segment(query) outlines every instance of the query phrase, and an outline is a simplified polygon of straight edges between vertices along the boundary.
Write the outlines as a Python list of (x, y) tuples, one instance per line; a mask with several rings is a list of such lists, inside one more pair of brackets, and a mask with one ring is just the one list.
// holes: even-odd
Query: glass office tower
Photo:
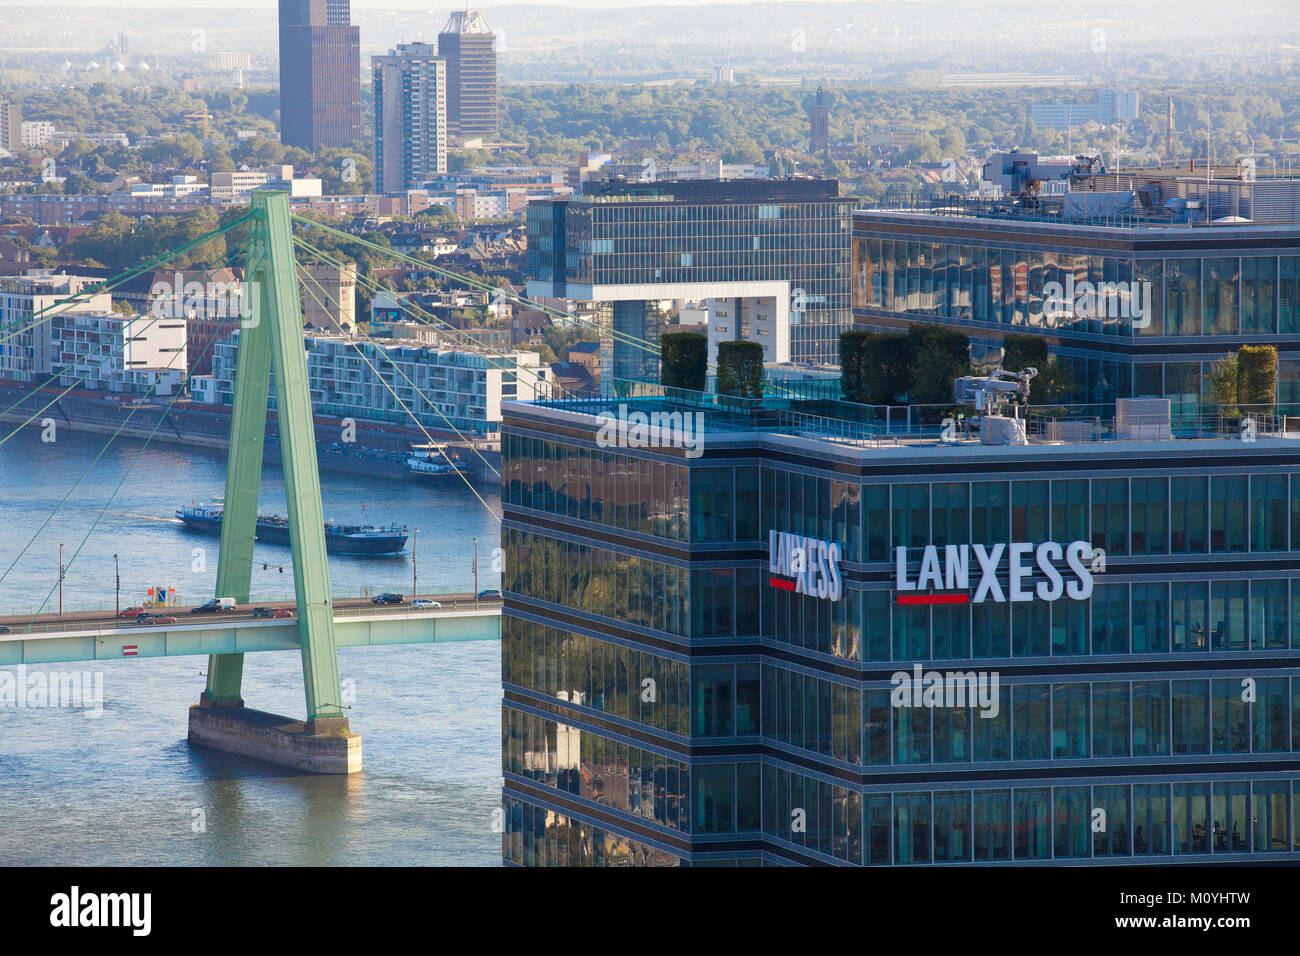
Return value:
[[(969, 865), (1253, 862), (1300, 859), (1300, 465), (1298, 441), (1270, 425), (1251, 443), (1188, 427), (1169, 440), (1126, 439), (1005, 447), (856, 437), (847, 425), (833, 441), (815, 437), (811, 418), (650, 398), (507, 406), (503, 434), (503, 683), (504, 861), (521, 865)], [(643, 410), (705, 414), (702, 451), (611, 443), (598, 415)], [(940, 677), (936, 696), (899, 679)], [(969, 677), (981, 687), (979, 699), (951, 692)]]
[[(1278, 401), (1289, 414), (1300, 413), (1300, 224), (1227, 222), (1207, 226), (1149, 222), (1106, 226), (1012, 215), (992, 216), (955, 207), (955, 214), (866, 210), (853, 213), (853, 306), (856, 325), (879, 330), (901, 329), (915, 321), (939, 324), (970, 335), (974, 364), (992, 367), (1000, 360), (1002, 337), (1011, 332), (1043, 335), (1050, 352), (1069, 368), (1077, 387), (1074, 402), (1107, 403), (1126, 397), (1168, 397), (1178, 409), (1194, 411), (1205, 394), (1210, 367), (1225, 354), (1247, 344), (1270, 344), (1278, 348)], [(1088, 308), (1085, 290), (1116, 289), (1101, 308)], [(1053, 299), (1052, 283), (1064, 290), (1080, 290), (1066, 309)]]
[(533, 297), (564, 297), (607, 304), (608, 322), (616, 337), (607, 337), (607, 362), (601, 367), (625, 370), (616, 377), (643, 377), (636, 370), (649, 364), (645, 378), (657, 378), (658, 362), (623, 336), (656, 342), (663, 322), (654, 305), (657, 301), (725, 296), (772, 295), (771, 283), (784, 283), (789, 307), (789, 359), (797, 363), (836, 363), (839, 333), (852, 325), (849, 276), (851, 199), (838, 197), (838, 183), (832, 180), (794, 180), (689, 180), (653, 183), (610, 182), (588, 187), (593, 191), (579, 199), (530, 202), (525, 213), (528, 238), (528, 294)]

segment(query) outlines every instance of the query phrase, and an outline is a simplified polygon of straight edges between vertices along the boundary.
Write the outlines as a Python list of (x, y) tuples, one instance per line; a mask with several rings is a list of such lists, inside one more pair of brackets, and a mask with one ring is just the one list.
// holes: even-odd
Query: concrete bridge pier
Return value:
[(305, 722), (244, 707), (242, 700), (233, 704), (216, 704), (204, 691), (198, 704), (191, 706), (189, 711), (188, 738), (190, 744), (236, 754), (310, 773), (331, 774), (359, 773), (362, 768), (361, 736), (350, 731), (346, 717), (319, 717)]

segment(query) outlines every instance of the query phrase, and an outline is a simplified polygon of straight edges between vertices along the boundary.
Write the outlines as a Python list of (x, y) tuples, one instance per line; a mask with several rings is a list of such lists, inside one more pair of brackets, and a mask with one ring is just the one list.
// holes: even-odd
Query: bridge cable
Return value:
[[(96, 516), (89, 529), (68, 560), (59, 571), (58, 578), (27, 625), (26, 631), (30, 633), (33, 625), (44, 609), (98, 525), (108, 508), (122, 488), (135, 466), (143, 456), (162, 425), (167, 419), (169, 413), (181, 396), (183, 390), (177, 389), (153, 428), (122, 475), (114, 489)], [(200, 354), (200, 359), (215, 343), (217, 337), (213, 336)], [(179, 357), (179, 353), (174, 353), (168, 366)]]
[[(94, 366), (90, 368), (65, 388), (49, 402), (35, 412), (12, 431), (0, 439), (0, 447), (43, 413), (74, 390), (95, 372), (99, 370), (127, 347), (125, 329), (122, 334), (122, 341)], [(42, 384), (37, 386), (0, 413), (0, 420), (20, 405), (56, 383), (66, 374), (68, 370), (64, 369), (52, 375)], [(233, 261), (238, 251), (228, 253), (223, 262), (210, 268), (205, 274), (209, 275)], [(140, 332), (146, 331), (158, 322), (166, 320), (163, 316), (151, 312), (152, 317)]]
[[(0, 575), (0, 583), (4, 580), (47, 527), (76, 490), (108, 450), (115, 440), (144, 406), (134, 404), (129, 413), (111, 434), (98, 453), (86, 467), (64, 496), (53, 509), (12, 562)], [(215, 343), (217, 337), (213, 336), (198, 357), (200, 360)], [(144, 393), (147, 399), (161, 384), (160, 378)], [(227, 254), (227, 260), (233, 259), (233, 254)]]
[[(507, 354), (475, 339), (446, 320), (413, 305), (406, 299), (398, 297), (397, 302), (399, 308), (420, 324), (447, 333), (466, 343), (464, 349), (475, 352), (498, 368), (506, 372), (531, 374), (534, 378), (534, 387), (541, 382), (577, 398), (573, 391), (543, 377), (540, 370), (520, 365)], [(311, 254), (341, 268), (342, 264), (304, 240), (296, 238), (295, 243)], [(357, 283), (373, 293), (381, 291), (392, 294), (372, 278), (357, 274), (356, 279)], [(497, 356), (506, 364), (496, 363), (483, 352)], [(530, 348), (519, 351), (532, 351)]]
[[(462, 441), (468, 443), (482, 461), (484, 465), (499, 478), (500, 476), (499, 472), (488, 463), (485, 457), (474, 448), (472, 441), (465, 436), (462, 432), (453, 425), (448, 417), (442, 412), (428, 395), (420, 389), (388, 354), (386, 350), (367, 335), (366, 339), (369, 344), (373, 345), (405, 380), (417, 394), (424, 398), (426, 402), (447, 424), (448, 428), (454, 432)], [(341, 304), (317, 281), (307, 273), (303, 272), (305, 276), (313, 281), (321, 291), (337, 308), (342, 309)], [(304, 290), (313, 297), (319, 307), (324, 311), (328, 311), (325, 306), (321, 301), (310, 289), (304, 282)], [(377, 376), (387, 387), (387, 383), (379, 372), (371, 365), (372, 370), (375, 370)], [(345, 335), (345, 337), (350, 345), (361, 354), (356, 345), (352, 342), (351, 338)], [(425, 434), (429, 439), (430, 443), (435, 443), (433, 439), (429, 436), (426, 430)], [(451, 460), (443, 452), (445, 458), (447, 458), (449, 465)], [(408, 414), (415, 418), (415, 416), (407, 409)], [(420, 424), (417, 418), (416, 420), (417, 425)], [(366, 357), (362, 354), (363, 361)], [(395, 391), (393, 396), (397, 398)], [(404, 410), (407, 407), (403, 405)], [(421, 429), (423, 432), (423, 425)]]
[[(84, 297), (112, 290), (127, 280), (146, 271), (164, 266), (173, 259), (197, 247), (222, 236), (247, 222), (252, 217), (246, 216), (219, 229), (150, 257), (144, 263), (126, 271), (33, 313), (32, 319), (50, 313), (49, 315), (22, 328), (12, 331), (0, 340), (1, 345), (14, 337), (49, 321), (56, 315), (82, 302)], [(10, 331), (15, 325), (27, 320), (18, 318), (8, 326), (0, 327), (0, 331)]]
[[(355, 343), (349, 340), (349, 343), (378, 379), (393, 396), (398, 403), (407, 414), (416, 424), (426, 437), (431, 445), (438, 444), (432, 437), (424, 426), (409, 408), (392, 387), (383, 377), (374, 365), (365, 355)], [(459, 477), (464, 481), (466, 485), (489, 513), (497, 522), (501, 522), (501, 517), (497, 515), (486, 501), (473, 486), (467, 477), (453, 464), (451, 465)], [(304, 285), (304, 287), (309, 295), (310, 293), (324, 311), (325, 306), (315, 295), (311, 290)], [(484, 459), (484, 464), (500, 478), (499, 472), (487, 465), (486, 459)], [(430, 400), (426, 396), (426, 400), (441, 415), (441, 410), (437, 409)], [(452, 463), (443, 451), (444, 459), (445, 457), (450, 465)], [(453, 431), (460, 435), (461, 433), (452, 426)], [(416, 391), (423, 396), (425, 394), (417, 388)], [(483, 456), (474, 449), (481, 459)], [(464, 436), (461, 434), (462, 440), (464, 440)], [(389, 361), (392, 361), (390, 357)]]
[[(461, 283), (479, 291), (495, 293), (502, 287), (490, 285), (481, 279), (452, 271), (398, 252), (295, 213), (294, 219), (401, 261), (416, 265), (424, 270)], [(553, 318), (592, 329), (617, 341), (656, 355), (660, 354), (660, 349), (649, 341), (598, 323), (593, 323), (572, 314), (558, 310), (515, 293), (501, 291), (502, 295), (509, 300), (541, 312)]]

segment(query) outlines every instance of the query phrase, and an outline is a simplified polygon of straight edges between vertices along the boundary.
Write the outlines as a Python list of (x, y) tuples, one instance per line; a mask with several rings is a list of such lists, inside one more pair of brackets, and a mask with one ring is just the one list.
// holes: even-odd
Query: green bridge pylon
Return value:
[[(274, 373), (306, 703), (307, 734), (324, 734), (348, 729), (342, 705), (315, 438), (288, 196), (285, 192), (254, 191), (240, 333), (215, 596), (249, 602), (271, 369)], [(213, 709), (242, 706), (243, 653), (211, 654), (206, 688), (200, 706)]]

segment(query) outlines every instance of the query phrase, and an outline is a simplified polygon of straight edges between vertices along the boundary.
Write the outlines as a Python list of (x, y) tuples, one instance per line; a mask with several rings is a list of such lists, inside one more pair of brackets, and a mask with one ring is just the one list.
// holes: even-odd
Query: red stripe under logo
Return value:
[(897, 605), (935, 605), (968, 604), (970, 599), (967, 593), (955, 594), (907, 595), (898, 595), (896, 601)]
[(775, 577), (769, 577), (769, 582), (770, 586), (792, 592), (796, 590), (796, 582), (790, 581)]

